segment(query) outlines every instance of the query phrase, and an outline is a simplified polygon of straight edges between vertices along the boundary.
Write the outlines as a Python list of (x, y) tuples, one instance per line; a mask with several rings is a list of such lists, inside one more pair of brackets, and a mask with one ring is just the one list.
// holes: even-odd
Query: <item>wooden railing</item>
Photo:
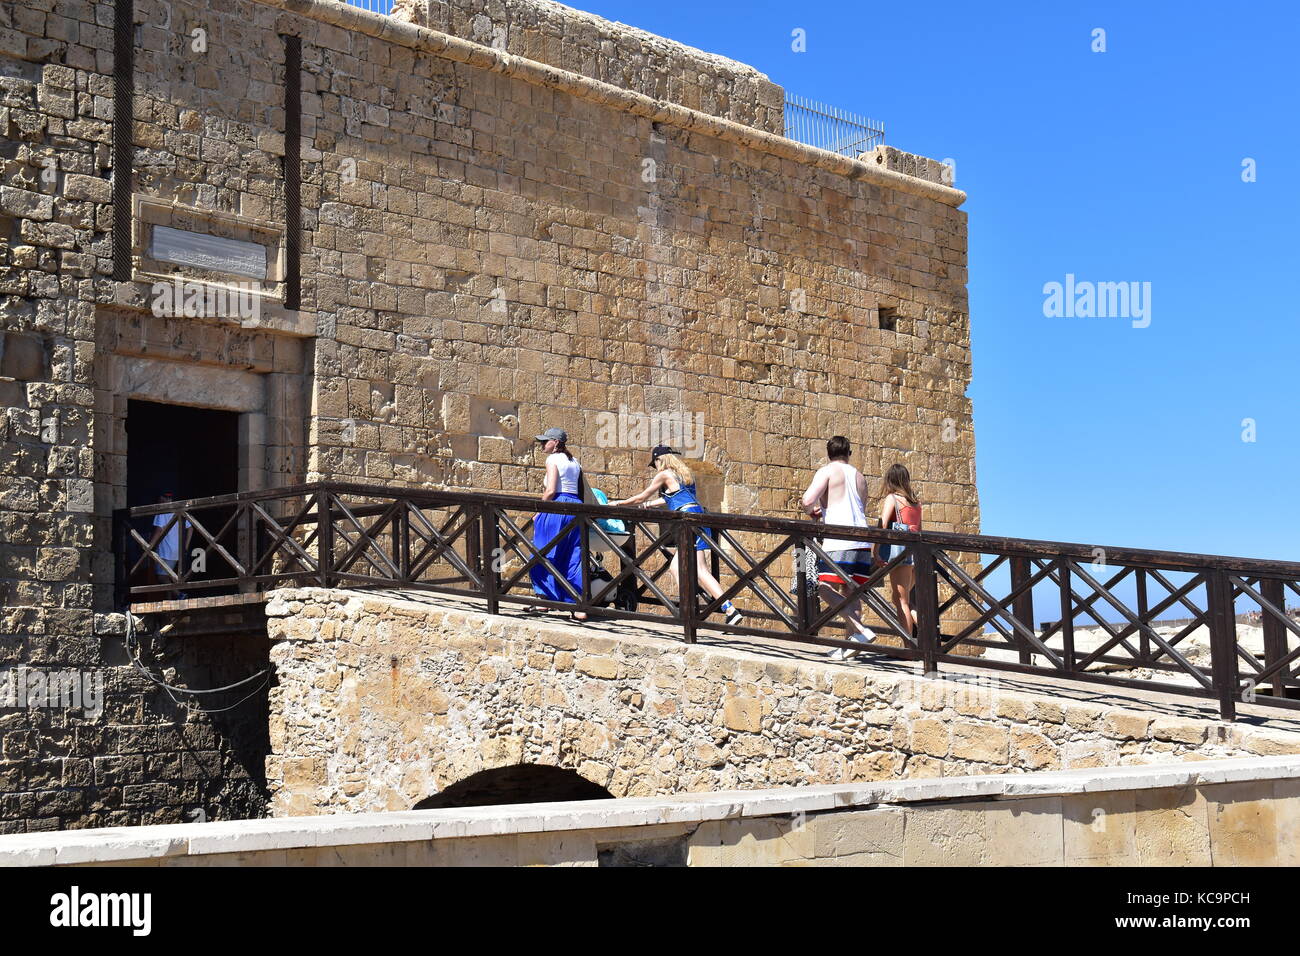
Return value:
[[(806, 521), (723, 514), (702, 515), (553, 502), (508, 495), (397, 489), (322, 481), (288, 488), (138, 507), (115, 514), (119, 598), (123, 605), (303, 585), (421, 589), (483, 599), (492, 614), (508, 603), (580, 611), (594, 617), (671, 623), (691, 643), (701, 631), (812, 644), (920, 661), (930, 673), (946, 662), (1214, 699), (1224, 719), (1233, 719), (1239, 700), (1282, 707), (1300, 707), (1300, 627), (1287, 612), (1288, 599), (1300, 595), (1300, 563), (931, 532), (918, 533), (828, 526)], [(560, 536), (577, 527), (582, 555), (582, 587), (569, 585), (548, 557), (554, 543), (532, 541), (533, 516), (542, 510), (572, 517)], [(897, 546), (893, 557), (857, 584), (824, 550), (820, 538), (827, 536)], [(879, 587), (907, 560), (913, 561), (916, 629), (904, 626)], [(713, 529), (708, 555), (722, 595), (702, 594), (696, 580), (694, 543), (701, 528)], [(528, 571), (537, 565), (553, 572), (570, 601), (546, 600), (532, 591)], [(850, 601), (861, 601), (866, 644), (836, 635)], [(843, 585), (843, 594), (812, 585), (802, 556), (806, 549)], [(1262, 617), (1261, 646), (1251, 646), (1237, 630), (1238, 604)], [(181, 558), (173, 567), (151, 542), (181, 528)], [(739, 625), (727, 625), (720, 610), (731, 599), (745, 614)], [(1184, 621), (1174, 634), (1160, 620), (1172, 611)], [(1205, 628), (1209, 652), (1191, 639)], [(608, 519), (625, 522), (622, 534), (601, 523)], [(1091, 628), (1090, 646), (1079, 646), (1083, 627)], [(676, 560), (680, 587), (671, 583)]]

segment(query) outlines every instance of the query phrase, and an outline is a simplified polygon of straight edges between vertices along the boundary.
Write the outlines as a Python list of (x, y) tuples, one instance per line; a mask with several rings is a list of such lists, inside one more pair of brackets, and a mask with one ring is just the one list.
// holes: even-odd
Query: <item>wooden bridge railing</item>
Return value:
[[(116, 514), (119, 600), (122, 605), (296, 585), (422, 589), (483, 599), (493, 614), (505, 603), (583, 611), (591, 616), (672, 623), (692, 643), (701, 630), (859, 650), (865, 645), (826, 633), (843, 626), (842, 609), (860, 599), (870, 652), (922, 662), (927, 673), (953, 663), (1215, 699), (1225, 720), (1242, 700), (1282, 707), (1300, 707), (1300, 630), (1287, 611), (1287, 600), (1300, 594), (1300, 563), (931, 532), (916, 533), (828, 526), (806, 521), (719, 514), (698, 515), (553, 502), (508, 495), (397, 489), (323, 481), (286, 488), (139, 507)], [(538, 510), (571, 516), (581, 534), (583, 587), (569, 586), (532, 536), (533, 517)], [(827, 536), (895, 546), (897, 553), (859, 584), (829, 558), (820, 541)], [(916, 629), (904, 627), (878, 587), (909, 557), (914, 564)], [(700, 592), (694, 570), (694, 543), (701, 528), (712, 529), (709, 560), (724, 592), (716, 599)], [(528, 575), (533, 566), (549, 567), (572, 602), (547, 600), (534, 593)], [(812, 585), (803, 555), (809, 551), (845, 586), (843, 595)], [(1262, 617), (1261, 646), (1247, 646), (1236, 628), (1238, 603)], [(176, 564), (163, 560), (152, 541), (176, 527), (183, 544)], [(1173, 634), (1160, 634), (1160, 617), (1175, 610), (1188, 622)], [(738, 625), (725, 624), (720, 605), (732, 599), (745, 615)], [(1091, 647), (1075, 646), (1082, 626), (1101, 630)], [(1015, 660), (971, 659), (982, 650), (1010, 651)], [(1209, 654), (1188, 639), (1203, 626), (1209, 631)], [(1137, 600), (1125, 600), (1116, 591), (1129, 581)], [(625, 522), (622, 534), (609, 530), (608, 519)], [(1036, 613), (1052, 621), (1036, 627)], [(674, 561), (681, 587), (672, 583)]]

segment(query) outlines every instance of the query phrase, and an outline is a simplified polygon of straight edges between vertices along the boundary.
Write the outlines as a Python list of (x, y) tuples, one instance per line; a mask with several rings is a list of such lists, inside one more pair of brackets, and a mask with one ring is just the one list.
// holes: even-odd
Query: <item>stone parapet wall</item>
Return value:
[(751, 66), (547, 0), (396, 0), (393, 17), (532, 60), (780, 135), (784, 129), (784, 90)]
[(702, 866), (1232, 866), (1293, 865), (1300, 861), (1300, 767), (1295, 758), (1262, 758), (1148, 768), (1110, 769), (844, 786), (821, 786), (487, 808), (328, 815), (227, 824), (201, 824), (0, 838), (0, 865), (283, 866), (610, 866), (679, 865)]
[(266, 613), (278, 685), (270, 692), (271, 754), (267, 764), (273, 816), (404, 809), (482, 770), (527, 763), (566, 767), (618, 797), (798, 785), (1139, 765), (1237, 756), (1300, 753), (1300, 733), (1051, 697), (985, 681), (976, 685), (819, 661), (791, 660), (703, 643), (695, 645), (625, 629), (600, 631), (374, 595), (307, 589), (277, 592)]
[(891, 146), (879, 145), (862, 155), (861, 159), (870, 165), (936, 184), (948, 186), (953, 185), (955, 169), (941, 161), (902, 151)]

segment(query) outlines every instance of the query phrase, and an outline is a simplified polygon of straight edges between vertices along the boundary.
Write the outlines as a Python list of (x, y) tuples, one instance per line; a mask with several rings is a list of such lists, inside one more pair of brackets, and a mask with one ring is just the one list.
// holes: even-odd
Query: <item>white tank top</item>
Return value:
[(565, 454), (557, 452), (547, 457), (547, 464), (555, 463), (559, 476), (558, 492), (578, 495), (579, 482), (581, 468), (576, 458), (571, 459)]
[[(831, 466), (839, 466), (844, 483), (844, 494), (840, 500), (832, 504), (828, 504), (823, 520), (826, 524), (835, 524), (856, 527), (867, 527), (868, 523), (862, 499), (858, 491), (857, 480), (859, 473), (853, 466), (842, 462), (833, 462)], [(870, 547), (870, 542), (847, 539), (825, 538), (822, 545), (825, 550), (848, 550), (857, 548)]]

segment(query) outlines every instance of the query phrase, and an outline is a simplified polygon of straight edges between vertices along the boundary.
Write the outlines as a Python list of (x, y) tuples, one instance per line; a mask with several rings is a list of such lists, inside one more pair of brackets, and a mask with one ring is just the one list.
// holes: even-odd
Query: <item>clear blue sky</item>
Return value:
[[(584, 0), (570, 5), (754, 65), (789, 91), (882, 120), (891, 146), (956, 163), (956, 185), (968, 193), (973, 382), (978, 478), (985, 534), (1300, 560), (1295, 478), (1300, 459), (1296, 372), (1300, 351), (1300, 56), (1300, 3), (1055, 2), (887, 4), (808, 2)], [(1043, 286), (1069, 273), (1081, 280), (1151, 282), (1151, 323), (1140, 329), (1124, 318), (1046, 318)], [(1106, 53), (1091, 52), (1093, 29), (1106, 30)], [(806, 30), (807, 52), (791, 51), (791, 33)], [(1242, 182), (1242, 160), (1257, 163), (1257, 182)], [(1245, 418), (1256, 420), (1256, 442), (1241, 441)]]

